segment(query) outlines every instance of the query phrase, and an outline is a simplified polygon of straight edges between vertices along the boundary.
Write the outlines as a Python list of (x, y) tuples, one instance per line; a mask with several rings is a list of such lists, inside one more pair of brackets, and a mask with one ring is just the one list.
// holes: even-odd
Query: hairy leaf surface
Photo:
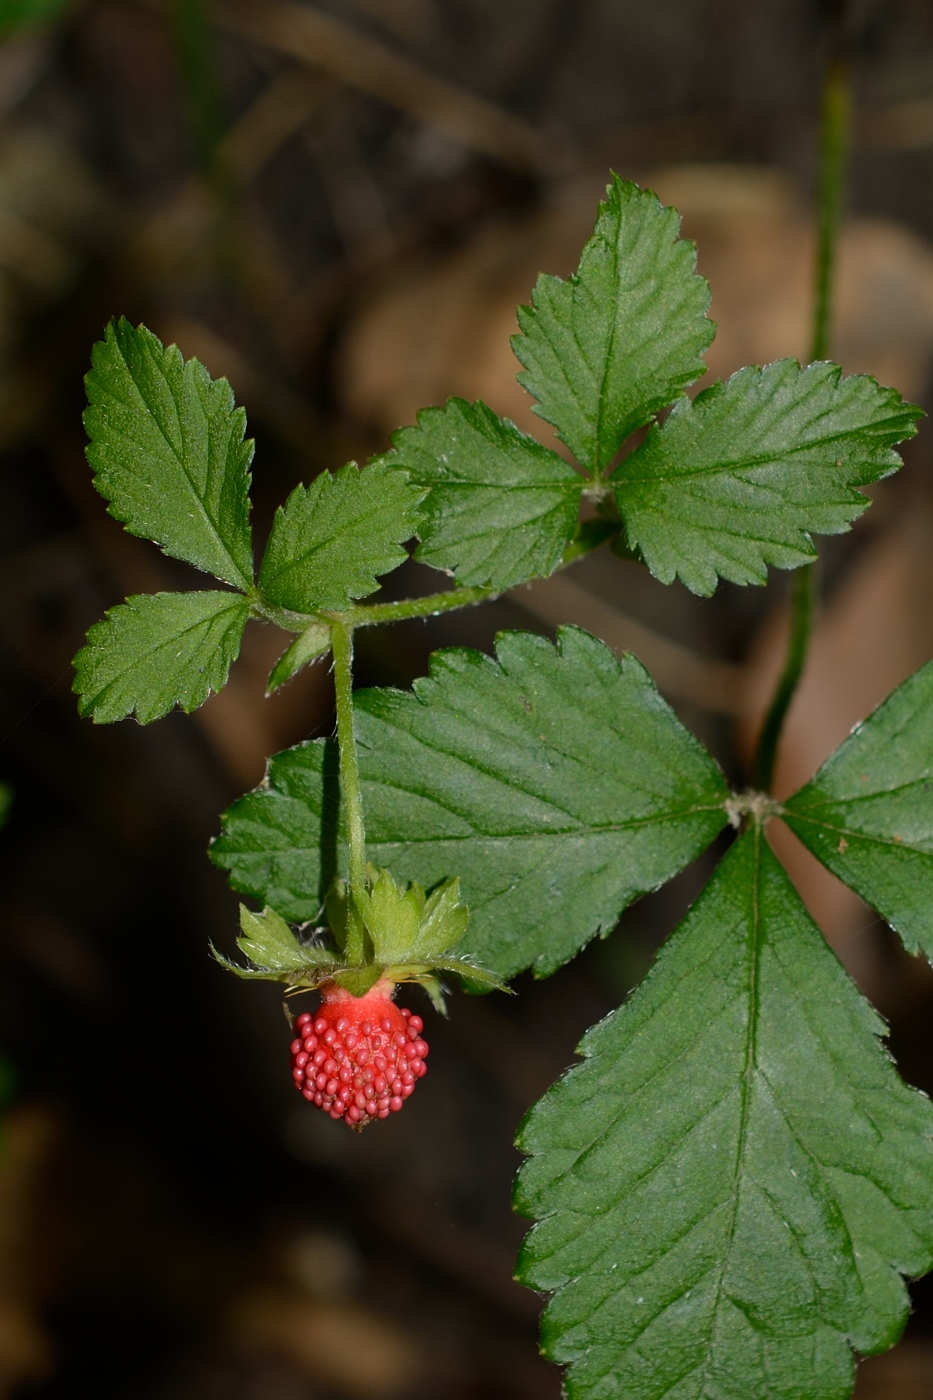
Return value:
[(417, 427), (403, 428), (392, 436), (393, 450), (383, 461), (403, 466), (414, 481), (429, 489), (417, 558), (434, 567), (452, 572), (461, 584), (506, 588), (535, 576), (547, 576), (555, 569), (575, 532), (584, 480), (566, 461), (506, 420), (499, 419), (484, 403), (451, 399), (443, 409), (430, 408), (419, 413)]
[(418, 505), (424, 494), (423, 488), (410, 483), (405, 473), (376, 463), (361, 470), (351, 462), (334, 475), (323, 471), (308, 487), (298, 486), (276, 514), (259, 575), (259, 589), (268, 601), (306, 614), (324, 608), (341, 610), (377, 589), (377, 577), (396, 569), (407, 556), (402, 544), (416, 532), (420, 520)]
[(647, 978), (624, 1006), (586, 1034), (580, 1048), (586, 1062), (570, 1070), (532, 1110), (521, 1131), (520, 1146), (530, 1155), (517, 1183), (517, 1208), (538, 1220), (523, 1249), (519, 1274), (529, 1286), (554, 1294), (542, 1321), (545, 1353), (570, 1367), (566, 1394), (574, 1400), (734, 1400), (843, 1400), (853, 1381), (852, 1346), (865, 1353), (886, 1348), (898, 1338), (909, 1304), (900, 1273), (921, 1274), (933, 1263), (933, 1105), (899, 1079), (879, 1039), (884, 1025), (851, 984), (759, 832), (737, 841)]
[(143, 724), (162, 717), (177, 704), (188, 713), (225, 685), (230, 667), (238, 654), (249, 609), (246, 599), (231, 592), (207, 591), (133, 596), (107, 612), (104, 619), (90, 627), (86, 644), (76, 656), (74, 690), (79, 696), (79, 713), (100, 723), (114, 722), (132, 714)]
[(695, 245), (678, 237), (681, 219), (675, 210), (663, 207), (654, 193), (614, 177), (599, 211), (594, 235), (586, 245), (576, 274), (567, 281), (542, 273), (534, 288), (531, 306), (518, 309), (520, 333), (511, 344), (524, 369), (518, 379), (538, 401), (535, 411), (555, 428), (581, 464), (595, 477), (605, 471), (628, 435), (649, 420), (706, 371), (702, 355), (714, 337), (715, 325), (706, 316), (710, 296), (707, 282), (695, 273)]
[(244, 440), (246, 419), (225, 379), (212, 380), (197, 359), (184, 360), (177, 346), (166, 347), (143, 326), (134, 329), (126, 319), (108, 325), (104, 340), (94, 346), (91, 370), (85, 380), (89, 405), (83, 418), (90, 440), (87, 453), (97, 489), (110, 501), (109, 510), (130, 532), (156, 541), (164, 551), (240, 588), (249, 588), (253, 575), (249, 518), (249, 471), (255, 444)]
[[(401, 879), (416, 879), (425, 887), (459, 874), (463, 899), (470, 906), (469, 951), (483, 965), (506, 977), (530, 966), (545, 976), (575, 954), (594, 934), (609, 932), (630, 900), (664, 882), (694, 858), (724, 826), (727, 791), (717, 765), (676, 719), (635, 657), (617, 658), (603, 643), (576, 628), (564, 628), (556, 648), (539, 636), (516, 632), (499, 636), (496, 660), (462, 649), (434, 655), (429, 678), (416, 682), (413, 693), (367, 690), (356, 696), (356, 723), (370, 858)], [(243, 798), (229, 812), (212, 857), (229, 871), (233, 885), (297, 921), (315, 917), (336, 857), (336, 777), (327, 746), (313, 742), (273, 759), (267, 786)]]
[(921, 950), (933, 961), (933, 661), (905, 681), (831, 756), (810, 783), (784, 804), (784, 820), (807, 847), (839, 878), (852, 887), (889, 922), (912, 953)]
[(769, 564), (790, 569), (815, 557), (811, 533), (838, 534), (869, 506), (867, 498), (855, 489), (893, 473), (902, 464), (892, 445), (914, 435), (918, 410), (865, 374), (843, 378), (839, 367), (821, 361), (804, 369), (788, 358), (762, 368), (748, 367), (690, 400), (679, 401), (662, 427), (653, 426), (643, 444), (624, 460), (613, 479), (629, 545), (640, 549), (653, 574), (667, 584), (677, 576), (695, 593), (712, 594), (719, 576), (740, 584), (765, 583)]

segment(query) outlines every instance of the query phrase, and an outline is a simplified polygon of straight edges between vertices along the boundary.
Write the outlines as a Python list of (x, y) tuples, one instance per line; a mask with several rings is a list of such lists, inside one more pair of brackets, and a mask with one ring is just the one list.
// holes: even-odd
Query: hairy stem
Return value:
[(213, 46), (207, 0), (170, 0), (169, 16), (193, 144), (202, 171), (209, 175), (214, 174), (214, 155), (224, 127), (223, 107)]
[[(849, 145), (850, 107), (850, 74), (847, 54), (836, 50), (828, 60), (824, 73), (821, 120), (818, 237), (810, 361), (826, 359), (829, 348), (837, 246)], [(789, 648), (785, 664), (761, 730), (755, 762), (755, 786), (764, 792), (771, 789), (780, 738), (786, 716), (804, 668), (816, 609), (818, 587), (816, 562), (799, 569), (794, 577)]]
[(482, 586), (473, 586), (453, 589), (430, 595), (393, 602), (354, 607), (342, 615), (346, 625), (351, 628), (395, 622), (414, 618), (438, 615), (462, 607), (471, 606), (495, 597), (500, 590)]
[(365, 932), (358, 907), (367, 893), (366, 864), (366, 846), (361, 787), (355, 737), (352, 692), (352, 673), (353, 651), (352, 631), (344, 622), (332, 621), (331, 629), (336, 699), (337, 725), (341, 788), (345, 807), (349, 848), (349, 879), (351, 898), (348, 911), (346, 957), (351, 964), (363, 964), (365, 952)]
[(827, 63), (823, 85), (821, 127), (821, 156), (815, 298), (810, 361), (827, 359), (829, 350), (838, 233), (844, 193), (849, 144), (850, 112), (850, 79), (848, 57), (836, 54)]

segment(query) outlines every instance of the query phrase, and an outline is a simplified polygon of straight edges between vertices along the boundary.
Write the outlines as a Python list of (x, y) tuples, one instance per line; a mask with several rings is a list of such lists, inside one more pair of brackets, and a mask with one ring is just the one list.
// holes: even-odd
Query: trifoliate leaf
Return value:
[(850, 1393), (854, 1368), (850, 1344), (863, 1353), (882, 1350), (898, 1339), (909, 1305), (901, 1274), (922, 1275), (933, 1261), (933, 1105), (901, 1082), (879, 1041), (884, 1025), (847, 979), (758, 829), (736, 843), (629, 1003), (588, 1032), (580, 1048), (586, 1062), (570, 1070), (532, 1110), (520, 1133), (520, 1147), (531, 1156), (518, 1178), (517, 1209), (539, 1220), (521, 1253), (520, 1278), (531, 1287), (554, 1294), (542, 1320), (544, 1351), (569, 1368), (566, 1394), (573, 1400), (732, 1400), (841, 1400)]
[(856, 488), (891, 474), (902, 464), (892, 445), (913, 436), (920, 411), (865, 374), (843, 378), (839, 367), (821, 361), (804, 369), (788, 358), (761, 368), (748, 367), (698, 395), (694, 401), (680, 400), (662, 427), (653, 426), (643, 444), (624, 460), (612, 481), (630, 547), (638, 547), (653, 575), (668, 584), (677, 576), (695, 593), (712, 594), (719, 576), (739, 584), (765, 583), (769, 564), (790, 569), (815, 557), (811, 534), (843, 532), (870, 503)]
[(532, 306), (518, 309), (520, 333), (511, 344), (524, 369), (518, 379), (538, 401), (535, 411), (554, 427), (579, 461), (594, 477), (603, 474), (630, 433), (643, 425), (706, 371), (701, 356), (714, 337), (715, 325), (706, 316), (710, 296), (707, 282), (695, 273), (696, 251), (693, 243), (679, 238), (680, 218), (675, 210), (663, 207), (654, 193), (614, 177), (599, 211), (594, 235), (584, 249), (577, 273), (567, 281), (541, 274), (532, 293)]
[(408, 557), (401, 545), (415, 533), (419, 522), (418, 504), (424, 494), (424, 489), (410, 483), (405, 473), (377, 463), (361, 470), (352, 462), (333, 475), (324, 471), (307, 487), (299, 486), (276, 514), (259, 574), (259, 589), (267, 601), (305, 614), (324, 608), (342, 610), (354, 599), (374, 592), (378, 576), (393, 570)]
[(107, 724), (134, 714), (142, 725), (166, 715), (176, 704), (189, 713), (226, 684), (229, 669), (239, 652), (243, 630), (250, 611), (245, 597), (230, 592), (206, 591), (131, 596), (122, 604), (108, 610), (104, 619), (90, 627), (86, 644), (76, 656), (74, 690), (79, 696), (79, 714)]
[(568, 463), (506, 420), (500, 420), (484, 403), (451, 399), (443, 409), (429, 407), (418, 415), (418, 427), (403, 428), (392, 436), (394, 450), (382, 460), (403, 466), (414, 481), (429, 489), (416, 557), (435, 568), (450, 571), (462, 585), (486, 585), (503, 589), (536, 576), (548, 576), (556, 567), (575, 532), (584, 480)]
[(249, 471), (254, 444), (244, 440), (245, 412), (237, 408), (226, 379), (213, 380), (196, 358), (185, 362), (177, 346), (166, 347), (143, 326), (134, 329), (125, 318), (106, 327), (105, 339), (94, 346), (92, 369), (85, 380), (89, 404), (83, 422), (91, 440), (87, 450), (97, 489), (109, 500), (109, 513), (124, 523), (130, 533), (153, 539), (168, 553), (240, 588), (250, 588), (253, 574), (249, 520)]
[(810, 783), (784, 804), (784, 819), (797, 836), (830, 870), (859, 893), (897, 931), (910, 952), (921, 950), (933, 962), (933, 661), (905, 681), (830, 757)]
[[(629, 901), (666, 881), (704, 849), (726, 822), (727, 789), (716, 764), (676, 719), (635, 657), (618, 658), (599, 640), (575, 628), (564, 628), (556, 648), (542, 637), (514, 632), (498, 637), (496, 660), (462, 649), (435, 654), (430, 678), (416, 682), (413, 693), (381, 690), (357, 692), (354, 708), (370, 857), (402, 879), (416, 879), (426, 888), (456, 874), (470, 912), (468, 951), (477, 962), (506, 978), (531, 965), (541, 976), (553, 971), (598, 933), (608, 933)], [(230, 873), (231, 884), (297, 921), (315, 916), (344, 844), (338, 840), (336, 763), (332, 746), (316, 741), (290, 750), (273, 759), (266, 784), (231, 808), (211, 857)]]

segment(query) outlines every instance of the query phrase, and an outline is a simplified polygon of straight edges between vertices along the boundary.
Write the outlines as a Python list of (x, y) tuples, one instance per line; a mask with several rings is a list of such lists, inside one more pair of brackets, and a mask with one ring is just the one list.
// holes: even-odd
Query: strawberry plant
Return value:
[[(609, 935), (629, 902), (671, 879), (726, 829), (735, 833), (726, 855), (640, 988), (582, 1040), (581, 1058), (525, 1117), (516, 1209), (535, 1221), (520, 1259), (521, 1280), (547, 1296), (542, 1343), (578, 1400), (747, 1396), (830, 1400), (850, 1394), (856, 1352), (878, 1352), (896, 1341), (909, 1310), (905, 1280), (933, 1266), (933, 1108), (900, 1078), (883, 1045), (884, 1025), (847, 978), (766, 840), (767, 823), (783, 819), (816, 856), (874, 906), (911, 949), (933, 955), (933, 662), (907, 681), (844, 744), (805, 788), (780, 803), (769, 792), (776, 740), (805, 646), (810, 581), (797, 590), (795, 647), (763, 735), (755, 788), (732, 792), (714, 759), (674, 716), (639, 661), (570, 626), (553, 642), (521, 631), (500, 635), (494, 655), (442, 650), (410, 692), (352, 689), (355, 631), (476, 604), (607, 545), (642, 561), (656, 578), (711, 595), (719, 579), (761, 585), (770, 566), (797, 570), (815, 557), (814, 535), (844, 531), (869, 503), (859, 488), (893, 473), (920, 412), (866, 375), (848, 377), (821, 357), (748, 368), (688, 399), (715, 331), (692, 246), (654, 194), (614, 177), (574, 277), (540, 276), (514, 343), (524, 385), (568, 452), (564, 456), (479, 404), (453, 399), (397, 432), (387, 453), (298, 487), (278, 511), (255, 573), (248, 504), (252, 447), (229, 387), (142, 327), (113, 323), (94, 352), (86, 422), (96, 486), (125, 527), (218, 579), (212, 590), (129, 597), (92, 628), (75, 664), (81, 713), (101, 723), (192, 710), (224, 685), (250, 618), (289, 635), (269, 689), (329, 655), (337, 692), (337, 732), (272, 757), (265, 782), (228, 810), (210, 856), (258, 909), (243, 907), (238, 972), (323, 998), (296, 1021), (292, 1073), (308, 1104), (358, 1127), (398, 1110), (426, 1068), (422, 1021), (391, 1001), (397, 984), (419, 982), (442, 1008), (442, 979), (474, 991), (502, 986), (525, 969), (551, 976), (595, 937)], [(429, 597), (378, 602), (377, 581), (402, 563), (414, 538), (416, 557), (454, 580)]]

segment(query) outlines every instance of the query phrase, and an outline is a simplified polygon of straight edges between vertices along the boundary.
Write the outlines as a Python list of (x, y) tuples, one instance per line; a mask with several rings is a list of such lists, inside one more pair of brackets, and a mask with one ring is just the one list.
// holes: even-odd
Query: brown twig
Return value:
[(282, 0), (230, 0), (216, 11), (217, 22), (240, 36), (269, 47), (310, 66), (330, 72), (344, 82), (443, 131), (467, 147), (522, 172), (555, 173), (569, 164), (567, 149), (520, 118), (434, 74), (410, 58), (320, 12)]

